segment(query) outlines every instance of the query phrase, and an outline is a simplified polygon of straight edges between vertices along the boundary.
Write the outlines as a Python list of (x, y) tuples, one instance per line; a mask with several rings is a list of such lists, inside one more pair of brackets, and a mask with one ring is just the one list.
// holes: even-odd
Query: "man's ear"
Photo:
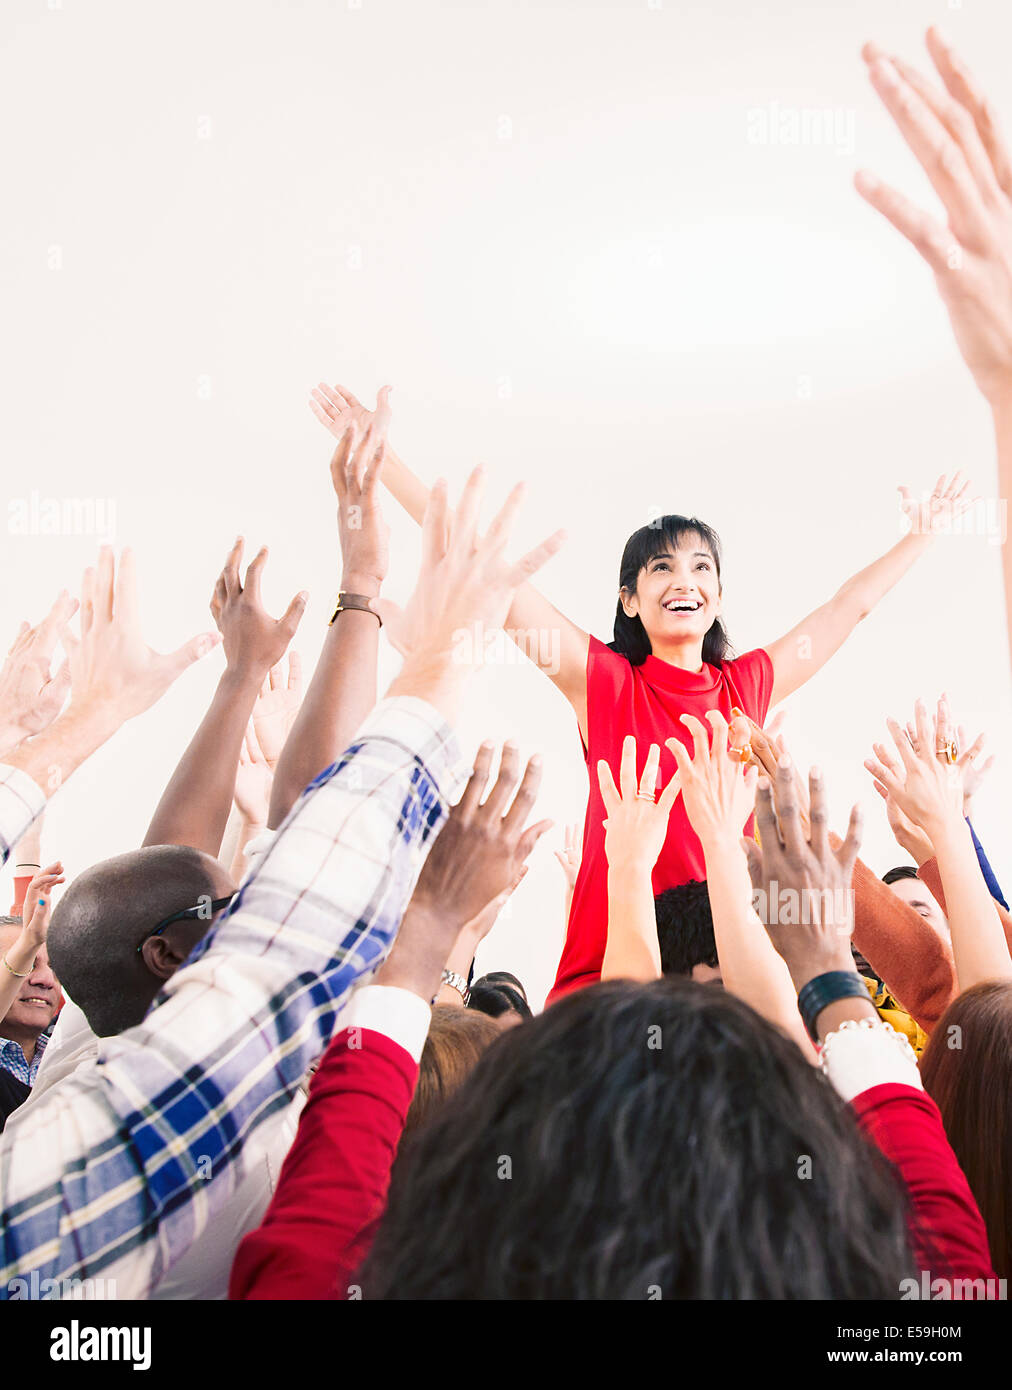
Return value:
[(145, 965), (149, 972), (158, 979), (167, 980), (177, 971), (185, 958), (164, 935), (149, 936), (142, 944), (141, 953)]
[(630, 594), (628, 590), (624, 587), (620, 589), (619, 598), (626, 616), (631, 618), (638, 616), (638, 596), (634, 593)]

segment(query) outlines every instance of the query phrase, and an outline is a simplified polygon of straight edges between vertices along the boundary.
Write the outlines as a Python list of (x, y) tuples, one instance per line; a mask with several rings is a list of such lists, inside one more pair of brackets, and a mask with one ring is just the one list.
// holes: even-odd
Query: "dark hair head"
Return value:
[(884, 874), (881, 881), (886, 885), (890, 885), (895, 882), (904, 879), (917, 879), (919, 875), (916, 867), (908, 865), (901, 865), (891, 869)]
[(654, 899), (662, 972), (667, 975), (689, 976), (695, 966), (701, 964), (716, 969), (718, 962), (712, 916), (706, 883), (694, 880), (666, 890)]
[(986, 1224), (994, 1271), (1001, 1278), (1012, 1278), (1012, 982), (990, 981), (971, 987), (951, 1003), (932, 1033), (919, 1065), (925, 1089), (939, 1107), (945, 1130)]
[(211, 925), (211, 917), (176, 923), (166, 928), (159, 942), (160, 956), (168, 963), (161, 974), (152, 973), (138, 949), (166, 916), (234, 891), (227, 874), (216, 859), (193, 848), (172, 845), (142, 848), (102, 861), (75, 878), (53, 912), (48, 934), (48, 946), (52, 967), (70, 998), (81, 1008), (96, 1035), (113, 1036), (141, 1022), (160, 988)]
[(510, 985), (526, 1002), (528, 998), (526, 990), (519, 978), (507, 971), (493, 971), (485, 974), (476, 981), (477, 984)]
[[(676, 547), (685, 534), (697, 534), (712, 553), (719, 582), (721, 570), (720, 541), (716, 531), (697, 519), (672, 514), (663, 516), (634, 532), (626, 542), (620, 565), (619, 587), (631, 594), (635, 592), (639, 575), (652, 559), (670, 547)], [(619, 598), (617, 605), (611, 649), (625, 656), (633, 666), (641, 665), (651, 653), (650, 641), (639, 616), (628, 617)], [(716, 667), (732, 656), (732, 649), (721, 620), (717, 617), (703, 638), (702, 660)]]
[(644, 985), (612, 980), (569, 995), (523, 1026), (504, 1032), (487, 1051), (453, 1101), (418, 1132), (414, 1146), (398, 1159), (385, 1215), (359, 1278), (367, 1297), (453, 1299), (646, 1299), (656, 1291), (664, 1298), (899, 1298), (901, 1281), (917, 1270), (908, 1237), (906, 1193), (888, 1163), (862, 1136), (853, 1114), (794, 1043), (732, 995), (688, 981), (664, 979)]
[(486, 977), (472, 985), (470, 989), (468, 1008), (485, 1014), (492, 1018), (497, 1018), (508, 1012), (516, 1013), (524, 1020), (534, 1016), (525, 997), (513, 986), (504, 982), (499, 984), (489, 981)]
[(425, 1121), (440, 1109), (445, 1101), (458, 1090), (491, 1042), (499, 1036), (501, 1031), (487, 1015), (451, 1005), (435, 1005), (432, 1010), (432, 1018), (422, 1055), (413, 1099), (405, 1122), (404, 1137), (409, 1136)]

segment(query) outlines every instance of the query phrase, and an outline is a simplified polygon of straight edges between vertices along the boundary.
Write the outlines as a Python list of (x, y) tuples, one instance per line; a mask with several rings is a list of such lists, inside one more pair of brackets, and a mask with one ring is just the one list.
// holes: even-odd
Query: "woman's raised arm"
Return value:
[[(585, 740), (587, 735), (586, 672), (590, 636), (562, 614), (528, 582), (517, 590), (507, 620), (506, 634), (559, 688), (574, 708)], [(316, 418), (339, 440), (350, 427), (364, 433), (373, 414), (345, 387), (320, 384), (311, 393), (310, 406)], [(382, 480), (392, 495), (417, 524), (422, 524), (430, 490), (405, 464), (388, 443), (385, 455)]]

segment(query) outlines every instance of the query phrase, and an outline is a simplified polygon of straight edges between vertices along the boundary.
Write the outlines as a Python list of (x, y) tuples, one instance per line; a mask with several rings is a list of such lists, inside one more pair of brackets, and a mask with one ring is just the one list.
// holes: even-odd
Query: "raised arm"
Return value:
[(900, 488), (902, 507), (911, 524), (911, 530), (881, 557), (851, 577), (828, 602), (816, 609), (781, 638), (766, 646), (774, 671), (771, 705), (783, 700), (811, 679), (845, 642), (859, 622), (872, 611), (930, 545), (935, 536), (951, 528), (952, 521), (971, 504), (965, 496), (968, 486), (957, 473), (950, 482), (940, 477), (928, 501), (919, 503), (906, 488)]
[(889, 793), (904, 814), (925, 833), (935, 851), (944, 892), (958, 982), (960, 992), (987, 979), (1012, 979), (1012, 960), (1001, 922), (980, 870), (970, 831), (962, 812), (962, 784), (954, 759), (950, 763), (944, 750), (948, 735), (938, 715), (930, 716), (925, 703), (919, 700), (915, 709), (916, 746), (895, 720), (887, 721), (896, 751), (875, 744), (876, 758), (867, 760), (865, 766)]
[[(915, 207), (905, 196), (862, 169), (856, 176), (857, 191), (913, 245), (932, 271), (960, 351), (992, 413), (996, 441), (1001, 499), (1012, 497), (1012, 163), (992, 105), (971, 73), (939, 30), (927, 30), (927, 47), (943, 87), (926, 79), (917, 69), (870, 42), (863, 51), (872, 84), (944, 205), (945, 223)], [(1010, 647), (1012, 651), (1012, 548), (1003, 535), (1003, 568)]]
[[(277, 763), (267, 825), (278, 827), (308, 784), (341, 755), (376, 702), (379, 614), (343, 606), (331, 619), (314, 675)], [(338, 500), (338, 521), (343, 565), (340, 592), (378, 601), (388, 565), (388, 532), (378, 503), (378, 482), (385, 465), (389, 414), (385, 389), (361, 436), (353, 424), (339, 438), (330, 465), (332, 483)]]
[(666, 743), (675, 756), (686, 813), (703, 847), (717, 955), (725, 987), (797, 1041), (807, 1059), (814, 1061), (814, 1054), (799, 1017), (796, 996), (788, 970), (777, 953), (755, 909), (748, 866), (740, 835), (750, 813), (757, 779), (751, 768), (746, 776), (741, 761), (728, 753), (728, 725), (718, 711), (709, 711), (706, 717), (712, 728), (712, 748), (708, 729), (690, 714), (681, 718), (693, 737), (694, 753), (692, 757), (677, 738)]
[[(586, 739), (586, 670), (590, 636), (562, 614), (530, 584), (523, 584), (516, 592), (506, 622), (506, 633), (528, 657), (544, 671), (572, 704)], [(310, 406), (317, 418), (339, 441), (347, 430), (357, 424), (361, 428), (371, 415), (346, 387), (320, 383), (311, 395)], [(388, 445), (385, 458), (382, 479), (392, 495), (414, 521), (421, 525), (430, 491)]]
[(653, 870), (666, 838), (670, 812), (679, 791), (679, 777), (673, 776), (655, 801), (660, 752), (658, 744), (650, 745), (642, 774), (637, 781), (637, 748), (634, 736), (624, 738), (618, 788), (607, 761), (598, 761), (597, 774), (606, 813), (605, 853), (608, 863), (608, 919), (607, 938), (601, 971), (601, 979), (621, 978), (645, 981), (661, 977), (662, 969), (652, 882)]
[(263, 547), (247, 568), (244, 584), (239, 578), (244, 540), (237, 538), (215, 586), (210, 608), (222, 635), (227, 664), (205, 716), (180, 761), (160, 801), (144, 840), (144, 845), (186, 845), (217, 857), (230, 812), (243, 737), (260, 689), (272, 667), (282, 659), (305, 609), (307, 594), (301, 593), (293, 598), (281, 620), (274, 620), (263, 607), (259, 589), (268, 551)]

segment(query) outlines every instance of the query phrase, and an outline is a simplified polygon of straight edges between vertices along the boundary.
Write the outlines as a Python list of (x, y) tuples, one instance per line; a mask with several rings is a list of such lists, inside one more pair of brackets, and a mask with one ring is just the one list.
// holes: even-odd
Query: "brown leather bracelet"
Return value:
[(374, 616), (382, 628), (382, 620), (379, 614), (372, 608), (370, 596), (341, 591), (338, 596), (336, 609), (328, 625), (332, 625), (342, 611), (348, 610), (359, 611), (365, 611)]

